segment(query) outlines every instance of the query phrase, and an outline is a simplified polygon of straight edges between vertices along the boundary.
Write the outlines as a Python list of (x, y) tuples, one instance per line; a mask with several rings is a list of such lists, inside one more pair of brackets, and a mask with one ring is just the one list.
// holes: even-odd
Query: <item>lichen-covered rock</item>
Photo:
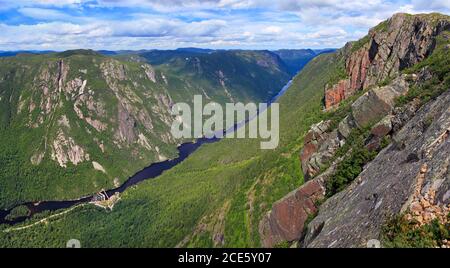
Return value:
[(392, 120), (393, 116), (391, 115), (390, 115), (385, 116), (385, 117), (372, 127), (371, 132), (371, 134), (377, 137), (383, 137), (390, 133), (392, 129)]
[(348, 137), (353, 129), (357, 127), (357, 126), (351, 114), (347, 116), (339, 123), (338, 128), (339, 133), (345, 138), (349, 138)]
[(408, 84), (403, 76), (402, 76), (395, 79), (393, 82), (386, 86), (373, 88), (357, 99), (352, 105), (352, 115), (355, 120), (355, 123), (360, 127), (364, 127), (370, 124), (378, 121), (391, 111), (394, 107), (395, 99), (400, 96), (406, 94), (409, 88)]
[[(448, 209), (449, 204), (450, 176), (450, 91), (447, 91), (438, 98), (422, 107), (403, 127), (400, 131), (393, 136), (394, 143), (382, 150), (376, 158), (365, 167), (363, 171), (348, 188), (328, 199), (320, 208), (319, 215), (308, 225), (308, 229), (303, 246), (308, 247), (365, 247), (368, 240), (373, 239), (378, 239), (383, 225), (392, 215), (397, 215), (410, 207), (414, 208), (413, 201), (420, 183), (420, 191), (423, 196), (431, 189), (435, 196), (431, 205), (438, 206), (443, 210)], [(423, 128), (423, 123), (430, 118), (434, 119), (427, 129)]]
[(309, 179), (316, 175), (321, 169), (333, 156), (336, 151), (341, 145), (341, 139), (336, 129), (328, 133), (328, 129), (331, 121), (323, 121), (312, 126), (310, 130), (306, 135), (304, 141), (304, 146), (300, 153), (300, 158), (305, 180)]

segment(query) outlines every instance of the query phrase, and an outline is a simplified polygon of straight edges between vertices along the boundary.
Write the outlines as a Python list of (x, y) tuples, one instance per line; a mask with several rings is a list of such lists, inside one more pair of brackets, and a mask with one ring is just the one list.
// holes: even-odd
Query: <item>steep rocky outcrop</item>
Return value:
[(387, 86), (377, 87), (370, 90), (357, 99), (351, 106), (352, 110), (351, 115), (358, 127), (364, 127), (379, 120), (394, 109), (395, 99), (407, 93), (409, 85), (406, 81), (405, 76), (400, 76)]
[[(383, 150), (372, 162), (367, 165), (357, 179), (345, 190), (328, 199), (320, 208), (318, 216), (310, 223), (304, 246), (309, 247), (364, 247), (369, 239), (379, 239), (381, 227), (391, 216), (410, 209), (419, 220), (426, 221), (447, 215), (449, 211), (450, 195), (450, 154), (450, 142), (449, 138), (450, 130), (450, 90), (419, 110), (399, 132), (394, 135), (394, 143)], [(432, 124), (426, 128), (423, 126), (429, 124), (428, 119), (432, 117)]]
[(339, 141), (338, 132), (335, 130), (331, 132), (327, 132), (330, 126), (331, 121), (322, 121), (312, 126), (310, 130), (306, 135), (304, 139), (304, 146), (300, 154), (300, 158), (304, 174), (305, 180), (307, 180), (317, 174), (325, 163), (329, 160), (340, 145)]
[[(344, 58), (347, 77), (328, 87), (325, 93), (325, 109), (329, 109), (359, 90), (367, 91), (349, 105), (350, 111), (336, 126), (328, 119), (312, 126), (306, 135), (300, 157), (302, 170), (307, 183), (275, 203), (272, 208), (260, 223), (261, 242), (264, 246), (271, 247), (284, 241), (301, 241), (305, 247), (362, 247), (371, 239), (378, 239), (383, 224), (393, 215), (397, 215), (402, 211), (414, 210), (408, 216), (426, 223), (435, 218), (443, 219), (448, 211), (448, 177), (448, 149), (446, 145), (448, 134), (447, 126), (450, 122), (448, 118), (450, 95), (448, 91), (440, 97), (419, 110), (420, 102), (416, 99), (396, 108), (396, 99), (406, 95), (411, 88), (419, 89), (425, 83), (435, 78), (426, 65), (414, 74), (400, 74), (401, 70), (422, 61), (434, 51), (437, 35), (450, 28), (450, 21), (447, 17), (435, 14), (413, 16), (405, 14), (396, 15), (372, 29), (367, 37), (355, 43), (346, 45), (339, 53)], [(395, 141), (367, 165), (353, 184), (345, 190), (336, 194), (319, 207), (310, 205), (310, 200), (315, 200), (316, 194), (305, 195), (302, 189), (311, 183), (320, 183), (324, 190), (329, 179), (333, 178), (337, 160), (331, 163), (340, 147), (345, 145), (351, 133), (357, 129), (366, 133), (362, 146), (371, 151), (378, 151), (389, 142), (389, 136)], [(317, 210), (319, 215), (307, 225), (308, 214), (311, 218)], [(434, 154), (427, 153), (431, 147), (436, 148), (440, 146)], [(419, 195), (413, 189), (426, 189)], [(321, 174), (322, 169), (331, 164), (330, 168)], [(419, 188), (416, 182), (418, 177), (422, 181)], [(317, 191), (323, 197), (330, 194)]]
[(408, 14), (401, 13), (393, 15), (393, 17), (370, 30), (368, 35), (358, 42), (347, 44), (341, 51), (343, 59), (344, 57), (346, 78), (339, 81), (335, 84), (329, 85), (325, 90), (325, 108), (328, 109), (335, 106), (358, 90), (365, 89), (389, 78), (398, 75), (400, 71), (421, 61), (429, 55), (434, 49), (436, 36), (450, 27), (450, 23), (444, 16), (437, 14), (412, 16)]
[(318, 176), (311, 180), (273, 204), (272, 209), (261, 219), (259, 226), (259, 231), (261, 238), (262, 245), (265, 247), (273, 247), (285, 241), (298, 241), (303, 237), (307, 222), (311, 217), (317, 213), (319, 204), (325, 198), (325, 184), (329, 177), (333, 175), (337, 166), (343, 159), (338, 157), (328, 169)]
[[(336, 247), (363, 246), (371, 239), (378, 239), (382, 224), (393, 215), (399, 214), (402, 207), (404, 212), (410, 206), (413, 212), (410, 217), (425, 223), (437, 217), (444, 218), (449, 208), (450, 190), (448, 182), (450, 178), (448, 154), (450, 147), (444, 144), (448, 142), (450, 119), (450, 90), (418, 111), (418, 103), (414, 101), (402, 107), (394, 108), (393, 106), (381, 112), (367, 115), (376, 118), (383, 118), (371, 128), (369, 137), (366, 141), (366, 147), (370, 150), (378, 150), (381, 145), (381, 140), (384, 136), (393, 135), (393, 143), (385, 149), (368, 165), (351, 186), (329, 199), (319, 208), (314, 204), (326, 196), (325, 186), (329, 178), (333, 177), (336, 167), (343, 158), (336, 159), (327, 170), (309, 181), (274, 204), (272, 208), (260, 223), (260, 233), (263, 246), (272, 247), (284, 241), (299, 241), (306, 235), (303, 246), (320, 247)], [(313, 126), (305, 139), (305, 146), (317, 146), (339, 141), (336, 137), (320, 130), (319, 126), (328, 125), (326, 121)], [(315, 150), (306, 160), (330, 159), (336, 151), (328, 151), (322, 155), (320, 150)], [(418, 175), (422, 176), (421, 189), (425, 189), (419, 197), (412, 189), (419, 187), (415, 181)], [(342, 132), (342, 125), (346, 125), (349, 120), (355, 122), (351, 113), (341, 123), (337, 131)], [(319, 215), (306, 227), (308, 218), (318, 211)], [(307, 172), (318, 172), (308, 163)], [(306, 151), (302, 149), (302, 156), (307, 156)], [(351, 123), (353, 128), (357, 127), (356, 123)], [(340, 141), (345, 142), (343, 134)], [(412, 206), (406, 204), (408, 199)], [(354, 103), (365, 103), (358, 100)], [(392, 88), (389, 84), (386, 89)], [(305, 177), (312, 175), (307, 173)], [(423, 171), (425, 166), (427, 171)]]
[(305, 136), (303, 148), (300, 153), (300, 157), (303, 173), (306, 180), (314, 176), (331, 160), (338, 149), (345, 144), (346, 140), (354, 128), (366, 126), (377, 122), (384, 117), (385, 120), (374, 127), (373, 133), (378, 139), (371, 142), (378, 143), (380, 138), (388, 134), (390, 130), (386, 132), (386, 129), (382, 129), (383, 126), (388, 127), (392, 124), (389, 121), (391, 117), (385, 117), (392, 112), (394, 108), (394, 102), (396, 98), (403, 95), (408, 91), (409, 85), (407, 79), (411, 80), (414, 76), (403, 75), (393, 80), (389, 85), (378, 87), (374, 87), (357, 99), (351, 106), (351, 113), (340, 122), (337, 129), (329, 130), (330, 121), (321, 122), (312, 126), (310, 130)]
[(260, 224), (261, 241), (265, 247), (272, 247), (284, 241), (291, 241), (298, 240), (301, 236), (308, 216), (317, 212), (316, 202), (323, 198), (325, 191), (323, 185), (319, 179), (315, 179), (308, 182), (298, 189), (292, 192), (279, 201), (274, 204), (271, 211), (263, 219)]
[(345, 99), (356, 91), (356, 89), (354, 89), (350, 90), (350, 81), (346, 79), (345, 80), (341, 80), (329, 88), (327, 87), (325, 91), (325, 95), (324, 100), (325, 104), (325, 108), (328, 109), (339, 104), (341, 101)]

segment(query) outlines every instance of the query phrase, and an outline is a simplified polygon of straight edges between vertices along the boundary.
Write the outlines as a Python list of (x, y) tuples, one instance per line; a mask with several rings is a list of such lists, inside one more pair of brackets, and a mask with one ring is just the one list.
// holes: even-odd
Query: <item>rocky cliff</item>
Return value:
[[(238, 75), (223, 69), (221, 65), (205, 64), (210, 60), (206, 54), (197, 65), (212, 75), (193, 77), (188, 73), (166, 67), (156, 67), (141, 61), (125, 60), (101, 55), (88, 49), (42, 55), (23, 55), (0, 59), (0, 149), (0, 208), (8, 207), (16, 202), (73, 198), (77, 198), (104, 188), (113, 188), (118, 186), (137, 171), (153, 162), (157, 162), (177, 156), (176, 146), (184, 140), (174, 139), (169, 130), (174, 119), (169, 113), (174, 102), (191, 102), (194, 94), (202, 95), (205, 99), (222, 103), (232, 100), (241, 101), (262, 101), (271, 97), (275, 86), (282, 87), (289, 77), (281, 62), (273, 62), (275, 54), (254, 52), (245, 56), (235, 55), (233, 61), (247, 61), (246, 69), (255, 76), (239, 83), (234, 76)], [(274, 81), (269, 85), (261, 86), (259, 77), (263, 76)], [(212, 58), (217, 61), (222, 55), (216, 55)], [(273, 63), (267, 68), (266, 61)], [(253, 94), (257, 89), (259, 94)]]
[[(272, 247), (280, 243), (300, 241), (300, 245), (306, 247), (364, 247), (370, 239), (381, 239), (383, 226), (393, 217), (406, 214), (421, 225), (428, 224), (434, 219), (438, 219), (440, 224), (446, 225), (449, 206), (448, 142), (449, 97), (448, 66), (450, 58), (449, 43), (450, 18), (436, 14), (420, 15), (396, 14), (390, 19), (371, 29), (368, 36), (357, 42), (347, 44), (339, 53), (345, 63), (346, 77), (325, 90), (325, 118), (329, 118), (312, 126), (303, 139), (304, 143), (300, 155), (301, 166), (306, 183), (275, 203), (272, 208), (260, 223), (260, 234), (263, 246)], [(349, 103), (338, 104), (357, 92), (358, 96)]]
[(405, 212), (411, 212), (414, 218), (421, 224), (430, 222), (434, 219), (438, 219), (443, 223), (447, 223), (447, 216), (450, 211), (450, 175), (449, 171), (450, 157), (450, 142), (448, 138), (450, 133), (450, 90), (421, 108), (393, 137), (394, 142), (380, 152), (376, 158), (365, 167), (363, 171), (348, 188), (330, 198), (321, 206), (318, 215), (310, 224), (303, 245), (307, 247), (366, 247), (368, 241), (372, 239), (380, 239), (380, 234), (383, 226), (390, 217)]
[(329, 109), (360, 90), (365, 89), (389, 78), (398, 75), (400, 71), (421, 61), (431, 54), (435, 46), (435, 38), (443, 31), (449, 28), (448, 20), (444, 16), (437, 14), (412, 16), (408, 14), (399, 13), (370, 30), (368, 35), (356, 42), (348, 43), (340, 52), (342, 55), (345, 66), (345, 78), (334, 84), (328, 85), (325, 91), (325, 108)]

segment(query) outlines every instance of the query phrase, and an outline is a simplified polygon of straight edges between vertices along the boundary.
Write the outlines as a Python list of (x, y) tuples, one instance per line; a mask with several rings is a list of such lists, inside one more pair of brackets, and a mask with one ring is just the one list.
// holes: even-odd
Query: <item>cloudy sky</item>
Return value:
[(0, 50), (62, 50), (80, 48), (103, 49), (117, 50), (122, 49), (168, 49), (183, 47), (265, 49), (288, 48), (319, 48), (340, 47), (348, 41), (357, 39), (367, 33), (368, 29), (397, 12), (419, 13), (430, 12), (438, 12), (450, 14), (450, 1), (444, 0), (127, 0), (0, 0)]

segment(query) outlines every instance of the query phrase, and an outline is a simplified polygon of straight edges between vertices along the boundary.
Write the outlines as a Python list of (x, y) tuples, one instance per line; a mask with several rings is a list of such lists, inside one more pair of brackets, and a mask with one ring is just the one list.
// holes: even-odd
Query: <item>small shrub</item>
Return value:
[(384, 148), (388, 146), (392, 141), (391, 137), (389, 136), (384, 136), (382, 139), (380, 144), (381, 148)]
[(424, 104), (430, 100), (436, 98), (450, 88), (450, 49), (446, 48), (449, 42), (450, 31), (446, 31), (436, 38), (437, 44), (435, 49), (431, 55), (421, 62), (411, 67), (404, 70), (403, 72), (407, 74), (413, 74), (421, 72), (426, 67), (433, 74), (432, 78), (418, 85), (413, 85), (405, 96), (402, 96), (396, 99), (396, 105), (401, 106), (411, 101), (416, 98), (420, 100), (420, 104)]
[(389, 220), (382, 228), (382, 239), (384, 247), (403, 248), (424, 248), (428, 247), (432, 248), (441, 246), (443, 240), (450, 240), (450, 224), (448, 223), (444, 225), (437, 220), (434, 220), (428, 224), (418, 227), (417, 223), (413, 220), (410, 221), (405, 219), (404, 215), (399, 215)]
[(378, 84), (380, 85), (378, 86), (382, 86), (381, 87), (389, 85), (392, 81), (393, 79), (392, 77), (388, 77), (386, 78)]
[(288, 248), (290, 247), (290, 243), (288, 241), (285, 241), (281, 242), (275, 245), (274, 248)]
[(356, 178), (362, 171), (364, 165), (370, 161), (376, 156), (377, 152), (373, 151), (369, 151), (366, 147), (353, 149), (350, 156), (343, 160), (337, 167), (335, 175), (327, 181), (326, 188), (327, 197), (330, 197), (338, 192), (342, 190)]

